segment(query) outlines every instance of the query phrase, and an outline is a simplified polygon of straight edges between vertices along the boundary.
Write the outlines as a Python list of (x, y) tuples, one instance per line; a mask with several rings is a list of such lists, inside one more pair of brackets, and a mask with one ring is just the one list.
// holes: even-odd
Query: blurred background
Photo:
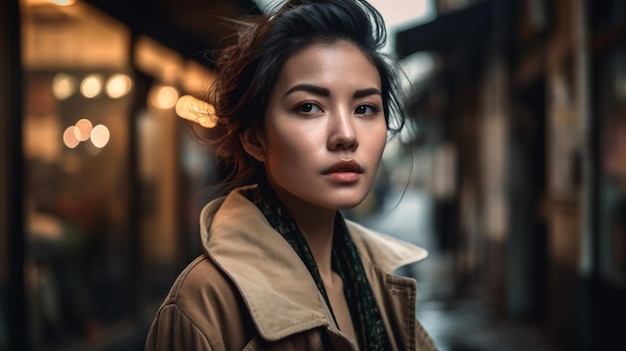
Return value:
[[(400, 272), (418, 278), (418, 316), (442, 350), (592, 350), (621, 348), (626, 310), (626, 4), (623, 0), (386, 0), (373, 2), (390, 25), (387, 52), (398, 57), (406, 73), (405, 90), (413, 133), (405, 133), (388, 143), (378, 183), (363, 204), (345, 215), (428, 249), (430, 258)], [(210, 187), (223, 177), (210, 152), (194, 140), (190, 128), (201, 132), (211, 125), (194, 114), (194, 97), (201, 97), (212, 80), (212, 53), (234, 41), (233, 30), (224, 19), (260, 13), (268, 4), (261, 0), (4, 0), (0, 2), (0, 318), (0, 350), (141, 350), (153, 316), (179, 271), (201, 252), (197, 219), (202, 206), (217, 195)]]

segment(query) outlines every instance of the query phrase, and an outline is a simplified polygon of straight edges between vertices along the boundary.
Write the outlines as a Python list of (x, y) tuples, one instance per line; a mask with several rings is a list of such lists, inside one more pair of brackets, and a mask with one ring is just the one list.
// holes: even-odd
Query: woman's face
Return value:
[(371, 189), (386, 142), (387, 129), (383, 109), (380, 76), (375, 66), (355, 45), (344, 41), (333, 43), (315, 43), (297, 52), (287, 60), (279, 73), (274, 89), (270, 96), (266, 116), (265, 134), (261, 135), (258, 159), (264, 162), (269, 182), (285, 206), (311, 206), (329, 209), (351, 208), (359, 204)]

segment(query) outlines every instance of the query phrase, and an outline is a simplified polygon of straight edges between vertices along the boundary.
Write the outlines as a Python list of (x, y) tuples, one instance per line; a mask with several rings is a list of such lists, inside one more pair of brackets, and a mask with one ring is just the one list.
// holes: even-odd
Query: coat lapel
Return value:
[(325, 325), (331, 325), (332, 318), (328, 318), (323, 300), (308, 270), (288, 243), (269, 224), (257, 208), (242, 195), (233, 191), (228, 197), (213, 202), (204, 209), (200, 219), (204, 246), (210, 258), (228, 274), (240, 291), (261, 336), (268, 341), (275, 341), (293, 334)]
[[(236, 190), (226, 197), (213, 201), (203, 209), (200, 220), (203, 245), (208, 255), (234, 282), (248, 307), (254, 322), (262, 338), (269, 341), (276, 341), (291, 335), (323, 326), (329, 327), (331, 341), (334, 345), (353, 346), (338, 330), (323, 299), (307, 269), (296, 253), (280, 234), (273, 229), (256, 206)], [(424, 259), (427, 255), (425, 250), (370, 230), (346, 220), (349, 232), (360, 254), (368, 279), (381, 310), (386, 327), (393, 334), (393, 339), (400, 338), (402, 346), (393, 341), (395, 349), (414, 349), (415, 341), (411, 330), (415, 325), (405, 325), (415, 320), (415, 280), (393, 276), (392, 272), (401, 266)], [(402, 325), (402, 331), (397, 330)]]

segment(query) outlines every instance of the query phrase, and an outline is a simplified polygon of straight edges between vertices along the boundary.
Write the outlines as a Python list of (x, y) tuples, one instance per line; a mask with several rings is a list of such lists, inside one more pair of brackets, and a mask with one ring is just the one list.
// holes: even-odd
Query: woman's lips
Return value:
[(341, 183), (352, 183), (358, 181), (364, 171), (362, 167), (355, 161), (351, 160), (345, 161), (340, 161), (334, 164), (322, 172), (323, 175), (327, 176), (334, 181)]

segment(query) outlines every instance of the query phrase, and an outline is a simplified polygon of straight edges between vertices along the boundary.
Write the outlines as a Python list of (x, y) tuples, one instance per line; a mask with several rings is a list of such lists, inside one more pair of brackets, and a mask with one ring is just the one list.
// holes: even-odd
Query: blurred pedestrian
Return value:
[(202, 239), (205, 252), (181, 273), (155, 318), (146, 343), (146, 350), (432, 350), (435, 345), (415, 317), (416, 284), (414, 279), (392, 275), (395, 269), (426, 257), (425, 251), (344, 219), (338, 210), (356, 207), (372, 188), (389, 131), (396, 132), (403, 124), (400, 98), (392, 62), (380, 52), (386, 39), (383, 20), (378, 12), (364, 0), (292, 0), (241, 28), (238, 44), (224, 50), (217, 63), (218, 75), (211, 98), (218, 124), (212, 132), (215, 138), (209, 141), (219, 159), (234, 171), (226, 180), (231, 193), (208, 204), (201, 214)]

